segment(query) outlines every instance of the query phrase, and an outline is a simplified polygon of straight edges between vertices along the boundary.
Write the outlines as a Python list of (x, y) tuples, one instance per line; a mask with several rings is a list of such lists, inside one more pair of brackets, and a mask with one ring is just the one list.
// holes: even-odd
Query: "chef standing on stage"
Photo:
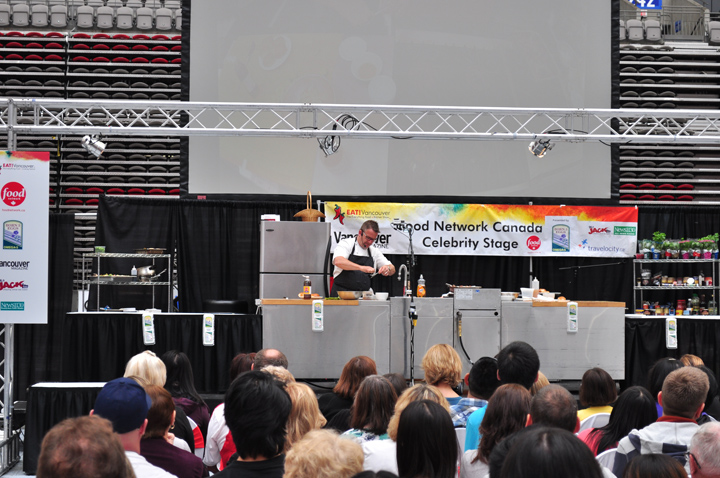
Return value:
[(375, 273), (386, 276), (392, 275), (396, 272), (395, 268), (377, 247), (371, 247), (377, 238), (379, 231), (378, 223), (372, 219), (363, 223), (357, 236), (341, 240), (336, 246), (333, 259), (334, 271), (333, 275), (334, 279), (331, 296), (338, 296), (337, 291), (365, 291), (371, 288), (371, 276)]

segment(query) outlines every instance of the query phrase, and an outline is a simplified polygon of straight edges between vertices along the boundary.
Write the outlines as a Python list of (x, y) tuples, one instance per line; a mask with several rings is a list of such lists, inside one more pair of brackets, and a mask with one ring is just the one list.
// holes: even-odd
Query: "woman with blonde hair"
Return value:
[(462, 378), (462, 362), (457, 352), (449, 344), (436, 344), (427, 351), (421, 362), (421, 366), (425, 374), (425, 381), (429, 384), (437, 387), (448, 401), (450, 405), (454, 405), (458, 403), (461, 397), (456, 393), (454, 389), (460, 382)]
[[(133, 379), (137, 382), (144, 388), (152, 385), (164, 387), (166, 380), (166, 367), (163, 361), (153, 352), (149, 350), (144, 351), (135, 355), (127, 362), (124, 377)], [(194, 452), (195, 446), (193, 431), (186, 414), (181, 408), (176, 407), (176, 416), (172, 432), (176, 439), (175, 446), (188, 451)]]
[(361, 447), (353, 441), (341, 437), (335, 432), (331, 430), (314, 430), (307, 433), (287, 454), (285, 461), (285, 469), (284, 478), (350, 478), (362, 471), (363, 463), (363, 452)]
[(305, 384), (296, 382), (286, 384), (285, 389), (292, 401), (292, 406), (287, 423), (287, 430), (285, 448), (286, 453), (310, 431), (321, 428), (326, 424), (326, 420), (321, 413), (318, 406), (318, 402), (315, 394), (310, 387)]
[(398, 474), (396, 454), (396, 445), (399, 421), (403, 410), (411, 403), (422, 400), (429, 400), (439, 404), (450, 413), (450, 407), (448, 401), (437, 387), (426, 384), (419, 384), (405, 390), (397, 400), (393, 414), (388, 425), (388, 432), (389, 440), (376, 440), (363, 443), (362, 447), (365, 455), (364, 469), (375, 471), (386, 470)]
[(538, 371), (537, 380), (535, 381), (530, 389), (531, 396), (535, 396), (539, 390), (546, 386), (550, 385), (550, 383), (546, 376), (540, 371)]

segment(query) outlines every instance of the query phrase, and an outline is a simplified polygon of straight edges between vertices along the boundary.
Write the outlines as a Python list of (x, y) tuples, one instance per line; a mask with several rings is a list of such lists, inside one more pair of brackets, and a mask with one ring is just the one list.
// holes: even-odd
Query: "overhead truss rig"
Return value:
[(502, 108), (366, 105), (229, 103), (69, 100), (0, 98), (0, 134), (7, 134), (7, 150), (15, 149), (18, 135), (79, 134), (97, 134), (103, 136), (256, 136), (318, 138), (329, 136), (376, 139), (471, 140), (549, 140), (565, 142), (646, 143), (673, 143), (692, 144), (720, 142), (720, 110), (642, 109)]

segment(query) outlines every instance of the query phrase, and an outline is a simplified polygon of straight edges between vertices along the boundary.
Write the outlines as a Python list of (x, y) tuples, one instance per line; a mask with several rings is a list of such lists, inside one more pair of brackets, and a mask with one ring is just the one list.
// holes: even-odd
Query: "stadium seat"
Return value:
[(183, 9), (179, 8), (175, 10), (175, 29), (178, 30), (182, 30), (182, 10)]
[(89, 29), (94, 26), (94, 8), (86, 5), (82, 5), (77, 7), (76, 14), (76, 24), (78, 28), (82, 28)]
[(629, 41), (642, 41), (644, 38), (644, 30), (642, 21), (638, 20), (627, 20), (626, 25), (626, 29)]
[(104, 29), (108, 29), (113, 27), (114, 20), (114, 16), (115, 12), (113, 8), (108, 6), (102, 6), (97, 8), (96, 15), (96, 24), (98, 28)]
[(644, 25), (645, 31), (645, 36), (646, 40), (656, 42), (660, 42), (662, 39), (661, 33), (660, 22), (656, 20), (646, 20)]
[(720, 21), (710, 21), (708, 27), (709, 41), (709, 45), (720, 45)]
[(0, 26), (6, 26), (10, 25), (11, 10), (10, 5), (6, 4), (0, 4)]
[(153, 28), (153, 11), (151, 8), (143, 7), (136, 10), (136, 27), (141, 30), (148, 30)]
[(170, 30), (172, 27), (172, 11), (168, 8), (158, 8), (155, 13), (155, 18), (156, 28), (159, 30)]
[(625, 25), (625, 22), (622, 20), (620, 20), (619, 24), (620, 22), (619, 37), (620, 41), (626, 40), (627, 36)]
[(17, 26), (22, 27), (28, 26), (30, 22), (30, 10), (28, 4), (16, 4), (12, 6), (12, 20), (13, 26)]
[(122, 29), (130, 29), (133, 27), (134, 15), (134, 10), (129, 7), (119, 7), (116, 12), (116, 24), (117, 28)]
[(41, 5), (37, 4), (32, 6), (31, 11), (31, 23), (33, 27), (44, 27), (48, 26), (49, 20), (49, 10), (47, 5)]

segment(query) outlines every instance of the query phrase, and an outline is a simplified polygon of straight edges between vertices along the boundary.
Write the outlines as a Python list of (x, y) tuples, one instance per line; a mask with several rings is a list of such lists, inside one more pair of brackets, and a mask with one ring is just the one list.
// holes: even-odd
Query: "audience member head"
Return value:
[(291, 382), (285, 385), (285, 389), (291, 399), (292, 405), (290, 414), (287, 423), (286, 443), (285, 448), (286, 452), (307, 433), (312, 430), (321, 428), (326, 424), (326, 420), (319, 409), (318, 402), (316, 395), (308, 385), (296, 382)]
[(709, 422), (700, 426), (691, 440), (688, 459), (692, 478), (707, 478), (720, 476), (720, 422)]
[(400, 417), (404, 409), (411, 403), (415, 401), (425, 400), (429, 400), (439, 404), (450, 414), (450, 408), (449, 403), (438, 388), (431, 385), (423, 384), (418, 384), (406, 389), (398, 399), (392, 416), (388, 425), (388, 434), (391, 439), (397, 441), (397, 431)]
[(267, 373), (275, 377), (276, 379), (284, 384), (295, 382), (295, 378), (286, 368), (279, 366), (272, 365), (268, 365), (259, 370), (263, 371), (261, 372)]
[(267, 373), (256, 371), (251, 371), (240, 375), (231, 384), (225, 396), (225, 417), (238, 453), (242, 459), (254, 458), (260, 460), (273, 458), (284, 450), (287, 419), (291, 409), (291, 399), (280, 383)]
[(462, 362), (457, 352), (449, 344), (437, 344), (430, 347), (422, 359), (421, 366), (425, 374), (425, 379), (428, 384), (437, 386), (441, 384), (445, 384), (454, 387), (458, 385), (462, 378)]
[(675, 459), (670, 456), (658, 453), (644, 454), (634, 457), (626, 466), (623, 473), (622, 478), (687, 478), (687, 473), (682, 465)]
[(660, 403), (663, 408), (663, 416), (676, 416), (686, 418), (697, 419), (702, 412), (707, 394), (709, 389), (709, 382), (706, 373), (694, 367), (683, 367), (670, 373), (665, 379), (660, 396)]
[(550, 383), (546, 376), (541, 372), (543, 371), (538, 371), (537, 379), (530, 388), (530, 392), (531, 396), (536, 395), (539, 390), (550, 384)]
[(394, 388), (387, 379), (378, 375), (372, 375), (365, 378), (361, 384), (355, 396), (354, 402), (351, 408), (351, 412), (350, 427), (357, 429), (364, 429), (376, 435), (380, 435), (386, 433), (389, 422), (394, 410), (395, 404), (397, 400), (397, 396)]
[(566, 389), (558, 385), (551, 384), (543, 388), (532, 398), (530, 408), (530, 413), (532, 424), (536, 424), (553, 427), (557, 427), (575, 433), (579, 426), (576, 401)]
[(112, 424), (107, 420), (98, 416), (83, 416), (62, 421), (49, 430), (43, 440), (37, 466), (37, 478), (134, 478), (133, 470), (126, 457), (125, 452), (117, 436), (113, 432)]
[(409, 404), (401, 413), (397, 433), (397, 450), (396, 454), (399, 476), (406, 478), (419, 478), (423, 477), (444, 478), (454, 478), (457, 474), (457, 465), (459, 447), (452, 421), (448, 412), (435, 402), (428, 400), (420, 400)]
[(617, 389), (615, 383), (609, 373), (601, 368), (595, 367), (586, 371), (583, 375), (579, 392), (579, 399), (581, 404), (585, 407), (598, 407), (610, 405), (617, 399)]
[(507, 384), (499, 387), (493, 395), (488, 404), (480, 429), (481, 438), (478, 449), (478, 453), (473, 462), (480, 461), (487, 464), (490, 455), (494, 447), (506, 437), (524, 428), (527, 421), (527, 416), (530, 411), (531, 394), (527, 389), (518, 384)]
[[(600, 466), (587, 445), (581, 441), (572, 433), (566, 430), (553, 427), (533, 427), (520, 435), (508, 453), (502, 467), (500, 477), (508, 478), (603, 478), (603, 473)], [(548, 388), (546, 386), (540, 393)]]
[(166, 381), (166, 369), (165, 365), (161, 359), (157, 357), (155, 353), (148, 350), (146, 350), (130, 358), (126, 365), (124, 376), (128, 378), (133, 377), (141, 377), (147, 384), (152, 385), (164, 386)]
[(262, 349), (255, 354), (253, 368), (255, 370), (260, 370), (265, 367), (271, 365), (279, 366), (288, 369), (289, 363), (287, 358), (280, 350), (268, 348), (266, 349)]
[(673, 358), (667, 357), (655, 362), (648, 372), (648, 384), (647, 388), (653, 395), (655, 401), (657, 401), (658, 393), (662, 390), (663, 382), (669, 373), (683, 366), (682, 362)]
[(695, 355), (689, 354), (685, 354), (679, 358), (680, 362), (685, 366), (694, 366), (698, 367), (704, 365), (703, 360), (699, 357)]
[(97, 397), (91, 414), (106, 418), (112, 423), (114, 431), (120, 435), (131, 434), (137, 435), (137, 443), (139, 444), (140, 436), (144, 433), (147, 415), (151, 405), (151, 399), (140, 385), (132, 379), (126, 378), (119, 378), (106, 383), (99, 393)]
[(230, 366), (229, 373), (230, 382), (232, 382), (239, 374), (252, 370), (256, 352), (250, 353), (240, 353), (235, 356), (232, 361)]
[(194, 383), (194, 379), (192, 367), (188, 356), (183, 352), (179, 352), (175, 350), (169, 350), (162, 355), (162, 360), (167, 368), (167, 379), (164, 387), (169, 391), (174, 398), (186, 398), (201, 404), (205, 403), (196, 390)]
[(175, 416), (175, 405), (169, 392), (162, 387), (155, 385), (151, 385), (146, 388), (146, 392), (150, 396), (152, 404), (148, 412), (147, 421), (147, 426), (143, 438), (164, 438), (174, 422)]
[(354, 441), (341, 437), (335, 432), (331, 430), (315, 430), (309, 432), (299, 441), (293, 447), (288, 453), (285, 462), (285, 471), (284, 478), (350, 478), (362, 471), (364, 459), (362, 447)]
[(537, 378), (540, 366), (539, 356), (534, 348), (530, 345), (521, 341), (515, 341), (504, 347), (497, 355), (498, 363), (498, 378), (502, 384), (513, 383), (518, 383), (529, 390)]
[(601, 435), (598, 445), (597, 453), (599, 454), (607, 449), (614, 448), (619, 440), (628, 435), (632, 429), (641, 429), (657, 420), (657, 411), (654, 398), (646, 388), (641, 386), (631, 386), (620, 394), (611, 412), (608, 424), (601, 428), (595, 429), (592, 433)]
[(468, 387), (469, 394), (476, 398), (481, 399), (488, 400), (499, 386), (500, 382), (497, 377), (498, 364), (497, 359), (490, 357), (480, 357), (473, 365), (470, 371), (465, 377), (465, 382)]
[(493, 449), (488, 460), (488, 469), (490, 478), (500, 478), (502, 468), (506, 457), (512, 447), (522, 435), (534, 429), (534, 427), (526, 427), (510, 435), (496, 445)]
[(357, 356), (349, 360), (344, 366), (339, 379), (333, 390), (339, 397), (350, 400), (353, 399), (361, 383), (366, 376), (377, 374), (376, 364), (374, 360), (366, 356)]
[(718, 383), (714, 373), (706, 365), (701, 365), (696, 367), (703, 371), (707, 376), (709, 383), (709, 387), (705, 402), (705, 411), (709, 408), (714, 401), (718, 394)]
[(383, 470), (377, 471), (369, 470), (365, 470), (353, 476), (352, 478), (398, 478), (397, 475), (389, 471)]
[(398, 397), (408, 388), (407, 382), (402, 374), (398, 373), (387, 373), (382, 376), (387, 379), (393, 386), (395, 390)]

